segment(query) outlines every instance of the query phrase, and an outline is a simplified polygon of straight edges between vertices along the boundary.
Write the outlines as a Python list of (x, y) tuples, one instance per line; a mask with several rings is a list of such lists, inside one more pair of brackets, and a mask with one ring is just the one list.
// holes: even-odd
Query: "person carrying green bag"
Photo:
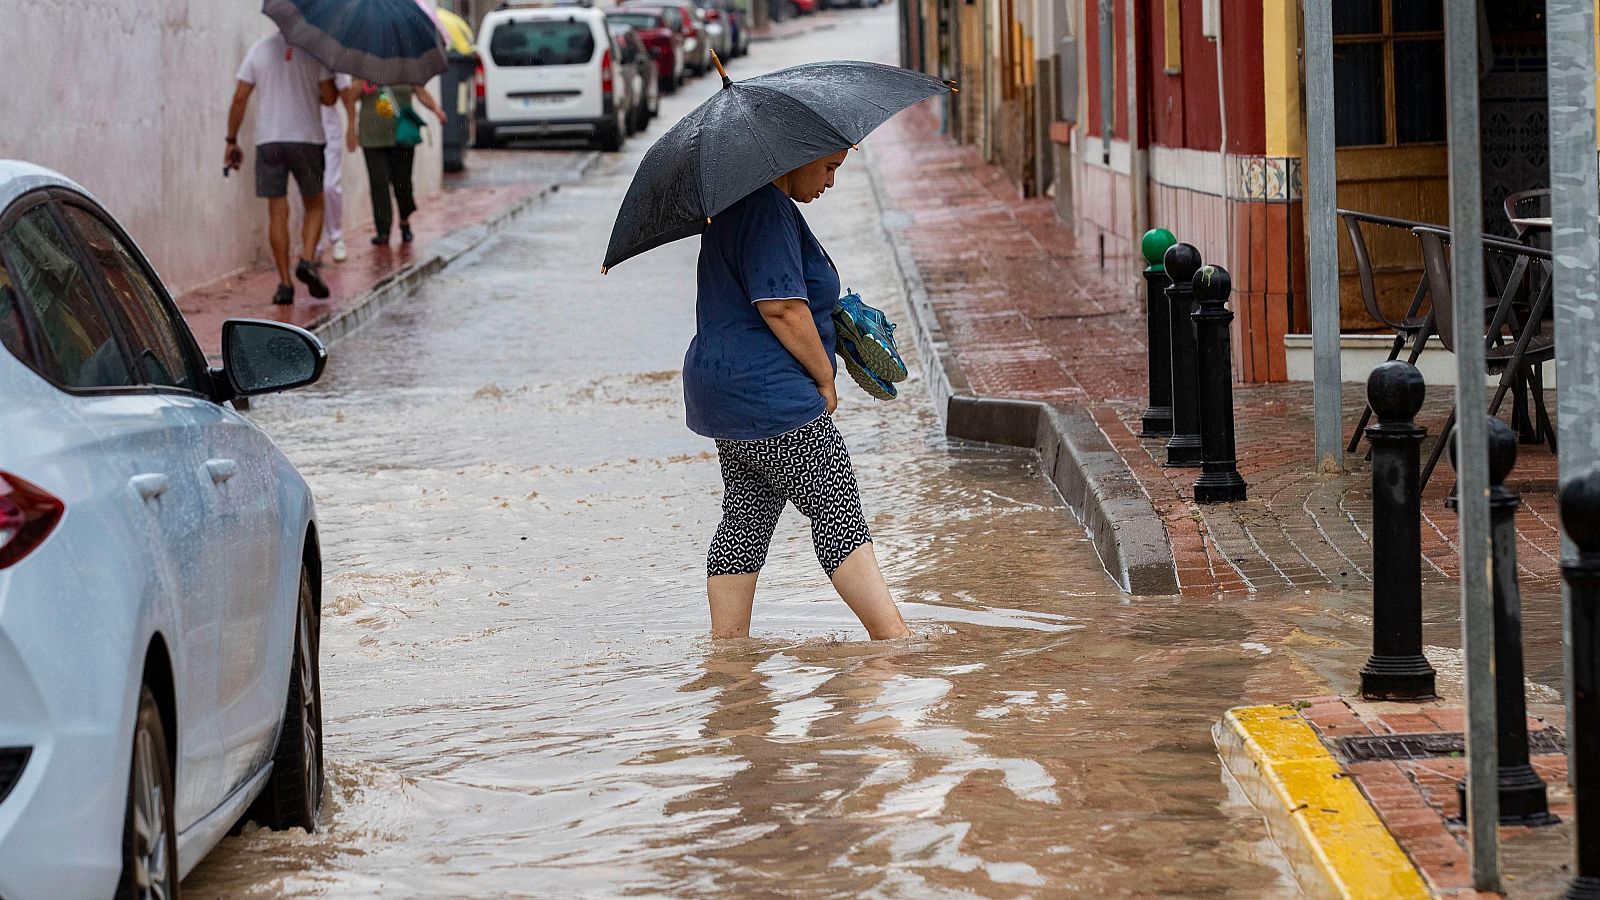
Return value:
[(357, 80), (349, 89), (359, 102), (357, 129), (347, 136), (347, 147), (352, 153), (359, 144), (366, 162), (373, 210), (375, 234), (371, 243), (382, 246), (389, 243), (394, 205), (398, 205), (401, 240), (406, 243), (414, 239), (409, 219), (416, 208), (412, 180), (415, 146), (421, 142), (425, 122), (412, 106), (413, 97), (443, 122), (445, 113), (426, 88), (420, 85), (379, 85)]

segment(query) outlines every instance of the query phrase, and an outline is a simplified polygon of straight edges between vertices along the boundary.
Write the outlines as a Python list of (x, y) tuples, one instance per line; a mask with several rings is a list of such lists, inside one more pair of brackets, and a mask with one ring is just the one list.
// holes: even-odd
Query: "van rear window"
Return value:
[(495, 65), (505, 67), (563, 65), (577, 65), (589, 62), (596, 49), (593, 33), (586, 22), (556, 20), (508, 21), (495, 28), (490, 41), (490, 52)]

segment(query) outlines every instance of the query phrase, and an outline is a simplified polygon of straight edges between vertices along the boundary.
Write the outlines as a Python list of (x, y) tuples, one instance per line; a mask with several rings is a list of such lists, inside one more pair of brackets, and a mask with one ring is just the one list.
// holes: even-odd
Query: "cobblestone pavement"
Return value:
[[(938, 135), (937, 107), (926, 105), (889, 122), (874, 138), (870, 148), (887, 195), (901, 215), (903, 231), (940, 322), (973, 389), (978, 395), (1078, 404), (1087, 409), (1134, 473), (1164, 522), (1183, 594), (1197, 595), (1331, 584), (1359, 589), (1370, 583), (1368, 467), (1359, 456), (1349, 458), (1347, 473), (1329, 477), (1312, 472), (1312, 398), (1309, 384), (1235, 385), (1238, 460), (1252, 497), (1245, 503), (1203, 507), (1193, 502), (1194, 469), (1163, 468), (1164, 444), (1136, 437), (1146, 397), (1144, 320), (1138, 290), (1109, 276), (1092, 248), (1079, 245), (1048, 199), (1021, 199), (999, 168), (984, 164), (978, 151)], [(1519, 518), (1519, 568), (1526, 588), (1553, 591), (1559, 587), (1559, 526), (1555, 510), (1555, 457), (1541, 446), (1526, 447), (1510, 481), (1525, 499)], [(1440, 589), (1456, 575), (1455, 521), (1443, 502), (1453, 482), (1448, 465), (1442, 463), (1424, 495), (1424, 581)], [(1434, 389), (1417, 421), (1431, 430), (1426, 454), (1450, 407), (1450, 388)], [(1365, 402), (1361, 385), (1345, 386), (1344, 421), (1347, 435)]]

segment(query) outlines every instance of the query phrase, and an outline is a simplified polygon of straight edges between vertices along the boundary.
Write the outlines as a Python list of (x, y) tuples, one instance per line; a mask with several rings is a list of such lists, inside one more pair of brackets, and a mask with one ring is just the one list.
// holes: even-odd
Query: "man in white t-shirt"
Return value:
[(236, 139), (251, 94), (260, 93), (255, 133), (255, 194), (268, 200), (270, 245), (280, 280), (272, 302), (285, 305), (294, 301), (294, 288), (290, 277), (287, 184), (292, 174), (304, 202), (301, 257), (292, 274), (306, 285), (313, 298), (326, 298), (330, 291), (321, 277), (315, 257), (323, 222), (324, 131), (319, 106), (333, 106), (339, 98), (333, 75), (311, 55), (289, 45), (281, 34), (276, 32), (252, 45), (238, 71), (236, 89), (229, 114), (225, 165), (236, 170), (242, 166), (243, 152)]

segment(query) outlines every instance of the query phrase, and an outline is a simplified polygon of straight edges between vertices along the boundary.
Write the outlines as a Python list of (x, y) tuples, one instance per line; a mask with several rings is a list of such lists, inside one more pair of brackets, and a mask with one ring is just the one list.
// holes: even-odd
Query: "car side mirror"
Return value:
[(314, 383), (320, 378), (326, 364), (327, 350), (321, 340), (305, 329), (285, 323), (250, 319), (229, 319), (223, 324), (222, 339), (223, 367), (212, 370), (213, 382), (227, 395), (218, 399), (224, 400), (283, 391)]

